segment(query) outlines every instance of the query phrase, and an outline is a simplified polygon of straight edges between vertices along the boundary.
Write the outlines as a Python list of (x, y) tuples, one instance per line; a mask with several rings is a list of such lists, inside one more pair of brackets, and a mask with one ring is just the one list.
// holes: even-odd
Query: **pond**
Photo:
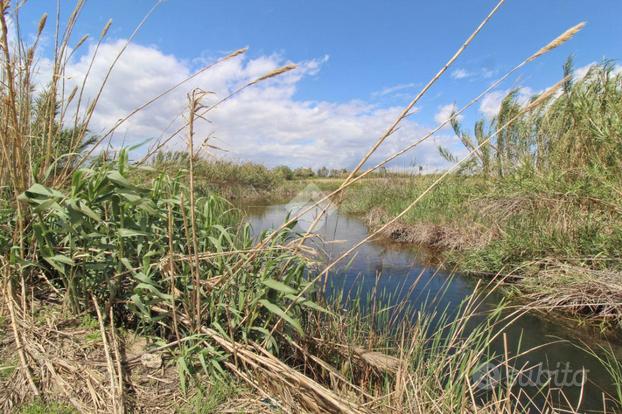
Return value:
[[(399, 302), (405, 300), (412, 302), (412, 308), (420, 308), (427, 298), (430, 306), (455, 312), (459, 304), (476, 290), (478, 280), (474, 277), (458, 274), (453, 274), (430, 265), (426, 253), (416, 247), (384, 240), (375, 240), (364, 244), (350, 257), (342, 261), (330, 275), (328, 296), (332, 288), (353, 294), (365, 296), (374, 289), (387, 293), (391, 301)], [(525, 314), (509, 327), (505, 329), (511, 350), (536, 348), (523, 357), (516, 359), (515, 366), (519, 367), (526, 363), (530, 366), (541, 364), (528, 375), (538, 384), (546, 378), (560, 387), (573, 403), (579, 398), (581, 378), (584, 371), (587, 375), (581, 412), (602, 412), (603, 392), (614, 393), (609, 375), (596, 359), (579, 349), (576, 344), (584, 343), (594, 347), (602, 346), (611, 347), (618, 359), (622, 358), (622, 342), (616, 337), (605, 338), (594, 328), (549, 315), (534, 312)], [(320, 220), (315, 231), (323, 242), (315, 246), (327, 263), (338, 257), (368, 235), (368, 229), (360, 219), (333, 211)], [(291, 205), (274, 204), (270, 205), (248, 205), (243, 207), (256, 235), (264, 230), (277, 228), (285, 222)], [(494, 292), (487, 297), (483, 306), (495, 307), (502, 298), (501, 294)], [(498, 343), (495, 350), (499, 355), (503, 355), (503, 345)], [(302, 229), (299, 225), (297, 229), (302, 232), (305, 228), (303, 219)], [(520, 384), (535, 389), (533, 384)], [(435, 301), (428, 300), (437, 297)]]

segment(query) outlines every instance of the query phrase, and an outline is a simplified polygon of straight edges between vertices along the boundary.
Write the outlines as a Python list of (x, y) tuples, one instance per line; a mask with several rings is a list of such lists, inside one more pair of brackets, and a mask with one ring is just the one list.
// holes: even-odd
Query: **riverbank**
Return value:
[[(393, 223), (382, 231), (382, 236), (398, 242), (418, 244), (434, 249), (446, 264), (462, 272), (488, 276), (504, 276), (522, 300), (528, 301), (536, 308), (549, 308), (619, 326), (622, 319), (622, 277), (619, 254), (622, 238), (622, 218), (619, 213), (622, 208), (609, 182), (596, 187), (590, 176), (573, 179), (573, 192), (564, 180), (535, 178), (531, 180), (508, 180), (500, 184), (484, 180), (476, 176), (465, 177), (455, 176), (448, 179), (398, 222)], [(418, 196), (436, 177), (431, 175), (360, 183), (348, 190), (341, 207), (344, 212), (361, 216), (373, 230), (382, 227)]]
[[(502, 180), (492, 180), (476, 175), (447, 177), (441, 185), (421, 200), (417, 207), (381, 232), (381, 236), (397, 242), (423, 246), (434, 251), (438, 260), (457, 271), (487, 277), (503, 277), (514, 296), (538, 309), (551, 310), (616, 327), (622, 323), (622, 271), (619, 252), (622, 245), (622, 204), (617, 194), (620, 182), (589, 173), (582, 175), (553, 177), (531, 176), (506, 177)], [(364, 179), (347, 189), (344, 197), (339, 198), (341, 211), (359, 216), (371, 229), (378, 229), (398, 214), (439, 177), (435, 174), (412, 176), (388, 174)], [(288, 201), (310, 185), (328, 193), (339, 187), (344, 178), (316, 178), (275, 180), (272, 185), (261, 189), (239, 181), (228, 187), (214, 186), (236, 204), (262, 203), (273, 204)]]

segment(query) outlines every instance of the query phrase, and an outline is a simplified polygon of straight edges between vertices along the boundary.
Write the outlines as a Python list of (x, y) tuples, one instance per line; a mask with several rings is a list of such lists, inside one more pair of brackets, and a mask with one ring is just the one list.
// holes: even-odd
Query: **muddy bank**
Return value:
[[(409, 224), (398, 221), (385, 228), (381, 233), (382, 236), (399, 243), (407, 243), (420, 245), (436, 251), (459, 251), (474, 248), (483, 247), (495, 238), (495, 232), (485, 229), (481, 226), (474, 224), (469, 228), (448, 224), (417, 223)], [(372, 229), (377, 229), (392, 218), (381, 208), (374, 208), (363, 217), (366, 224)]]

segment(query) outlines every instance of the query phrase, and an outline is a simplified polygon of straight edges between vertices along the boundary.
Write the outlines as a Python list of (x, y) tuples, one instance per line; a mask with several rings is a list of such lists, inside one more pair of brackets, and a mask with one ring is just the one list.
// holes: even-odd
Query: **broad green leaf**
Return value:
[(260, 299), (259, 303), (272, 313), (280, 317), (291, 325), (300, 335), (305, 336), (301, 326), (299, 322), (291, 317), (282, 309), (278, 306), (264, 299)]
[(186, 379), (186, 375), (191, 376), (188, 366), (184, 357), (185, 356), (180, 356), (177, 360), (178, 371), (180, 382), (180, 386), (181, 388), (183, 393), (185, 394), (187, 390)]
[(56, 254), (58, 255), (50, 256), (52, 257), (48, 257), (45, 259), (52, 260), (53, 260), (57, 262), (73, 266), (75, 265), (75, 262), (70, 258), (64, 255)]
[(154, 285), (146, 283), (141, 282), (136, 285), (135, 289), (144, 289), (149, 291), (160, 298), (168, 301), (172, 300), (172, 296), (168, 294), (166, 294), (158, 290)]
[(146, 237), (150, 235), (149, 234), (145, 232), (142, 231), (125, 228), (119, 228), (117, 231), (119, 236), (122, 237), (127, 237), (144, 236)]
[(30, 198), (63, 198), (64, 194), (56, 190), (51, 189), (40, 184), (36, 183), (36, 184), (32, 185), (29, 189), (25, 191), (26, 196)]
[(133, 187), (129, 181), (124, 177), (121, 175), (119, 171), (113, 170), (108, 172), (106, 176), (108, 180), (117, 185), (123, 187), (127, 188), (131, 188)]
[(149, 312), (147, 308), (138, 294), (135, 294), (130, 297), (133, 302), (145, 316), (149, 316)]
[(333, 315), (333, 313), (327, 309), (310, 300), (305, 300), (307, 301), (302, 302), (302, 305), (309, 308), (325, 313), (331, 315)]
[(270, 288), (283, 293), (286, 294), (293, 294), (297, 293), (297, 291), (291, 287), (279, 281), (272, 279), (268, 278), (261, 281), (261, 283)]

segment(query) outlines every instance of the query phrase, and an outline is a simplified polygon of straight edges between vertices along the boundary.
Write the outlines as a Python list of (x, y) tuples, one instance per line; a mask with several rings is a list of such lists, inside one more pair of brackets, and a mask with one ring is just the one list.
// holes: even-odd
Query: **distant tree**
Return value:
[(310, 168), (304, 167), (299, 167), (294, 170), (293, 173), (296, 178), (310, 178), (314, 176), (315, 175), (314, 171)]
[(324, 166), (317, 170), (317, 176), (320, 177), (328, 177), (329, 173), (329, 170)]
[(274, 173), (275, 171), (276, 175), (286, 180), (292, 180), (294, 177), (294, 173), (291, 168), (285, 165), (281, 165), (274, 168)]

